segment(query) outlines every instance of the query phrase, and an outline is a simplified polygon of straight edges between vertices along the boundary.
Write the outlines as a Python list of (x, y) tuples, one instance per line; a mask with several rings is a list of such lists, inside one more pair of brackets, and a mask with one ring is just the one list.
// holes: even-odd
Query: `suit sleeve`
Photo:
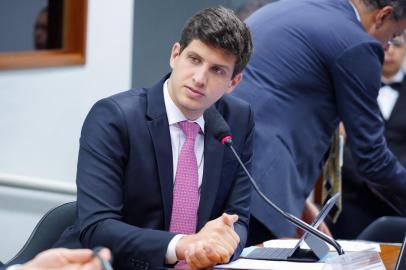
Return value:
[(129, 146), (126, 123), (123, 114), (118, 105), (112, 98), (102, 100), (95, 104), (87, 116), (82, 129), (77, 172), (78, 204), (78, 219), (80, 230), (80, 241), (84, 247), (91, 248), (98, 246), (104, 246), (111, 249), (115, 258), (115, 266), (121, 269), (147, 269), (155, 265), (160, 266), (164, 265), (167, 246), (174, 234), (164, 231), (140, 228), (126, 223), (123, 219), (122, 213), (123, 205), (123, 182), (128, 156)]
[(384, 135), (384, 125), (377, 102), (377, 97), (380, 84), (381, 68), (381, 61), (383, 58), (383, 53), (382, 49), (378, 43), (362, 43), (348, 49), (342, 54), (338, 56), (331, 70), (335, 86), (336, 97), (338, 106), (338, 112), (344, 124), (352, 153), (356, 162), (357, 168), (360, 173), (368, 179), (369, 184), (374, 190), (382, 195), (391, 191), (395, 196), (388, 196), (384, 195), (384, 199), (400, 212), (406, 213), (406, 171), (388, 148)]

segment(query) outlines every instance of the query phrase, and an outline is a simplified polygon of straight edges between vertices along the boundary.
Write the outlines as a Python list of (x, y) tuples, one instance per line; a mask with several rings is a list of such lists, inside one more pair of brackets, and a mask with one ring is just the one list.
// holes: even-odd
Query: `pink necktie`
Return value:
[(170, 231), (173, 232), (185, 234), (192, 234), (196, 232), (198, 201), (198, 168), (195, 151), (195, 143), (196, 137), (200, 129), (199, 125), (193, 122), (183, 121), (178, 123), (184, 133), (186, 138), (180, 152), (177, 167), (174, 186), (172, 212), (170, 226)]

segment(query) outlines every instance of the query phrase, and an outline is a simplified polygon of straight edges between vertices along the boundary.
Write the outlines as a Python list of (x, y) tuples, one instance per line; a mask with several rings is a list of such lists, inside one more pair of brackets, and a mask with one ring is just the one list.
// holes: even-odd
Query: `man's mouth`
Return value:
[(188, 90), (191, 95), (195, 97), (201, 97), (206, 95), (203, 92), (203, 91), (198, 90), (188, 86), (185, 86)]

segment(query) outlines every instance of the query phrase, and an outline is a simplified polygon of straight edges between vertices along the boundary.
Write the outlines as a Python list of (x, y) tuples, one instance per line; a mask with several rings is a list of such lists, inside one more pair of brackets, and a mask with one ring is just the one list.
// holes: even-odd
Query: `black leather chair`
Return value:
[(32, 259), (39, 253), (52, 247), (66, 228), (74, 224), (76, 216), (76, 201), (72, 202), (66, 203), (52, 209), (46, 213), (38, 223), (22, 248), (6, 265), (22, 264)]
[(368, 226), (358, 235), (357, 239), (378, 242), (386, 242), (401, 243), (405, 237), (406, 231), (406, 217), (385, 216), (378, 219), (373, 222)]

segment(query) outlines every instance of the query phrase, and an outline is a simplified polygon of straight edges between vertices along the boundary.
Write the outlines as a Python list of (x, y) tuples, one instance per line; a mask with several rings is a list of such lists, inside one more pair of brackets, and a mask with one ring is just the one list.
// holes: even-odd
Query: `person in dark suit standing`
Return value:
[[(406, 78), (402, 66), (406, 53), (405, 35), (395, 38), (385, 53), (385, 57), (382, 72), (382, 86), (379, 92), (378, 98), (378, 102), (385, 125), (385, 129), (384, 133), (389, 148), (404, 167), (406, 165)], [(399, 215), (395, 208), (389, 203), (371, 190), (368, 185), (368, 180), (363, 177), (357, 171), (355, 162), (347, 145), (344, 151), (344, 162), (342, 170), (343, 186), (342, 198), (343, 204), (342, 211), (336, 223), (331, 225), (331, 230), (335, 237), (346, 239), (355, 239), (359, 233), (373, 221), (382, 216), (395, 216)], [(357, 217), (356, 222), (354, 222), (354, 217)]]
[[(310, 222), (317, 213), (306, 200), (312, 189), (327, 156), (332, 136), (340, 121), (344, 123), (347, 133), (347, 138), (357, 162), (357, 167), (364, 176), (368, 177), (370, 187), (392, 203), (399, 212), (406, 213), (406, 171), (387, 147), (384, 136), (384, 127), (377, 102), (384, 48), (390, 39), (403, 33), (406, 26), (406, 0), (287, 0), (272, 3), (253, 13), (246, 21), (253, 35), (254, 53), (244, 73), (244, 79), (232, 94), (250, 103), (254, 111), (255, 128), (252, 172), (263, 191), (283, 209)], [(294, 236), (296, 229), (265, 204), (257, 195), (253, 194), (252, 200), (249, 245), (274, 237)], [(322, 231), (330, 233), (325, 225)]]
[(112, 251), (115, 269), (148, 269), (174, 263), (187, 264), (192, 268), (201, 268), (228, 262), (233, 255), (238, 256), (244, 246), (247, 233), (251, 187), (247, 177), (231, 153), (205, 128), (209, 123), (204, 121), (203, 112), (213, 105), (229, 124), (238, 153), (249, 168), (252, 153), (253, 117), (248, 104), (234, 97), (227, 96), (242, 79), (242, 71), (250, 57), (252, 49), (251, 35), (245, 24), (230, 10), (220, 7), (204, 9), (193, 16), (186, 22), (179, 41), (172, 48), (170, 59), (171, 73), (163, 78), (154, 87), (131, 90), (103, 99), (95, 104), (86, 118), (81, 133), (77, 175), (77, 193), (78, 217), (75, 226), (65, 231), (57, 245), (74, 247), (74, 240), (80, 240), (80, 246), (91, 248), (104, 245)]

